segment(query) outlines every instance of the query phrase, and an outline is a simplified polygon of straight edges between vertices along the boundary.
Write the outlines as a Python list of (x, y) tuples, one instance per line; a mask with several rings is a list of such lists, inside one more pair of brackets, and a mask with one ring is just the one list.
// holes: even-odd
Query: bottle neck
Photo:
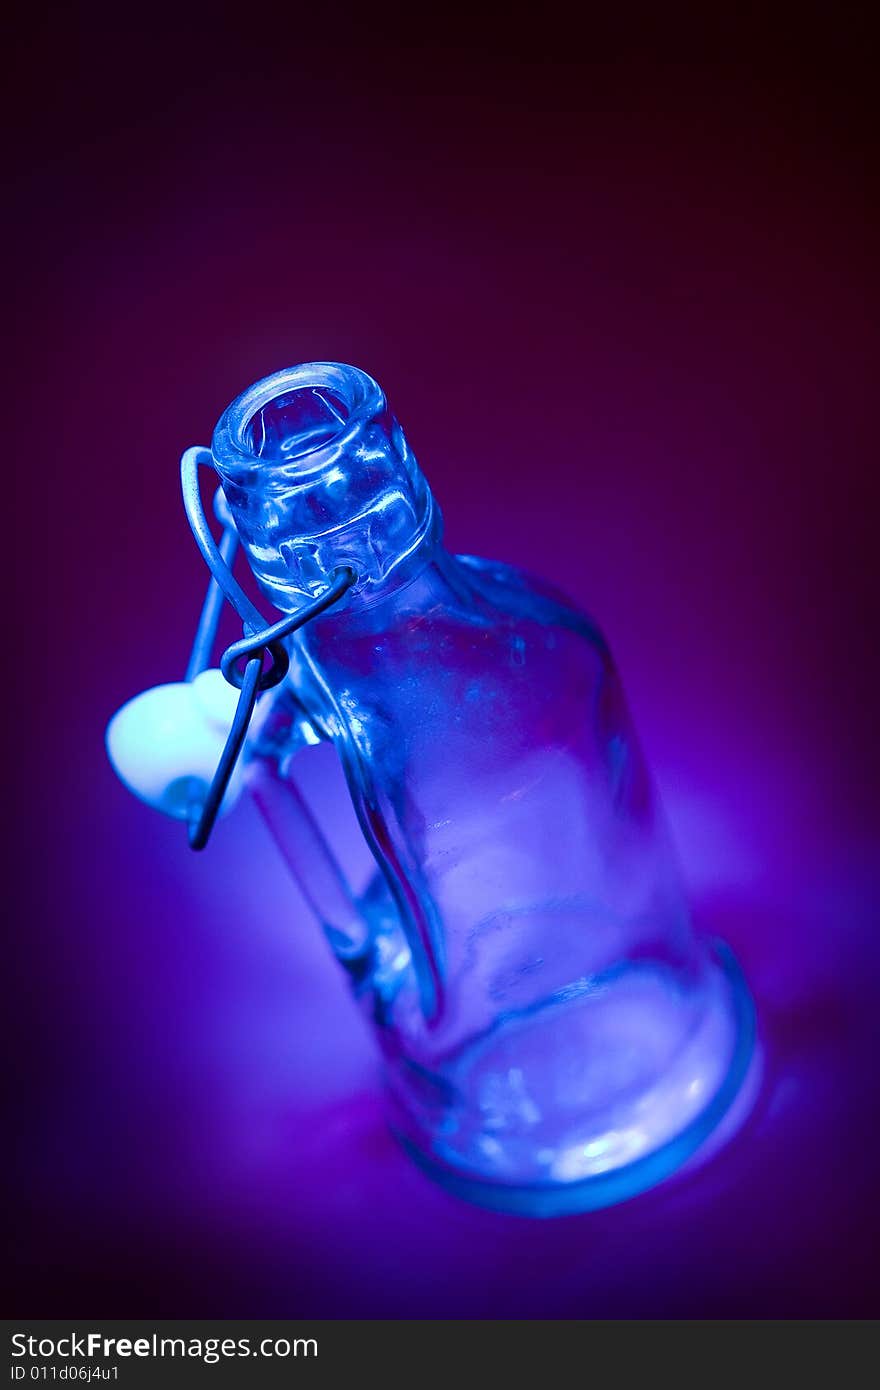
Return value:
[(218, 422), (211, 445), (214, 462), (243, 546), (263, 592), (277, 608), (290, 612), (322, 591), (341, 567), (350, 567), (358, 577), (341, 604), (350, 611), (379, 601), (407, 582), (428, 562), (441, 541), (442, 520), (426, 481), (376, 381), (356, 368), (334, 363), (312, 363), (282, 371), (255, 384), (235, 400)]

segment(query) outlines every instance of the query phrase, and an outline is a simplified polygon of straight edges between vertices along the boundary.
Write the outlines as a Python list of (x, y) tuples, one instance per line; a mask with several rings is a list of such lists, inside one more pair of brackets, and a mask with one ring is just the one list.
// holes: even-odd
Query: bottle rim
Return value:
[[(225, 479), (256, 470), (290, 481), (292, 476), (303, 477), (319, 472), (335, 461), (354, 439), (365, 421), (385, 411), (386, 405), (384, 393), (374, 378), (359, 368), (338, 362), (319, 361), (301, 364), (277, 371), (257, 381), (235, 398), (222, 414), (214, 430), (211, 451), (218, 471)], [(289, 448), (282, 459), (264, 456), (255, 446), (249, 432), (262, 411), (276, 401), (281, 405), (286, 397), (300, 391), (327, 392), (333, 399), (332, 413), (338, 414), (337, 406), (343, 410), (339, 426), (317, 442), (304, 442), (302, 447)]]

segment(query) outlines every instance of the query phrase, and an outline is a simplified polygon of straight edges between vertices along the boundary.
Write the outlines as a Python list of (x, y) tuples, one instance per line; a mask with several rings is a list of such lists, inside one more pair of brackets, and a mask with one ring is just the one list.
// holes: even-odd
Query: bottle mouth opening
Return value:
[(254, 456), (280, 462), (306, 454), (329, 443), (348, 424), (348, 405), (340, 396), (326, 387), (298, 387), (273, 398), (257, 410), (244, 426), (243, 442)]
[(231, 468), (270, 465), (298, 473), (323, 467), (348, 444), (363, 420), (384, 410), (384, 395), (375, 380), (355, 367), (337, 363), (308, 363), (275, 373), (251, 386), (230, 405), (218, 423), (211, 448), (221, 473)]

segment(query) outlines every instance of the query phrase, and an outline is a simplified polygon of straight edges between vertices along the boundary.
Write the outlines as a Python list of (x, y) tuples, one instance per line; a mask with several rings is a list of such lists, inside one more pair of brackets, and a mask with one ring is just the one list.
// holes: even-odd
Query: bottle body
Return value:
[[(512, 567), (447, 554), (439, 544), (439, 513), (401, 433), (373, 380), (337, 364), (313, 364), (251, 388), (222, 419), (212, 447), (228, 502), (260, 583), (278, 607), (294, 609), (344, 562), (359, 576), (345, 600), (294, 635), (285, 685), (263, 699), (247, 772), (253, 791), (372, 1022), (384, 1062), (392, 1126), (411, 1153), (448, 1187), (492, 1205), (542, 1215), (603, 1205), (646, 1187), (677, 1167), (717, 1123), (738, 1091), (752, 1048), (749, 996), (731, 962), (717, 958), (692, 930), (660, 808), (634, 733), (610, 653), (599, 631), (565, 599)], [(339, 758), (340, 787), (321, 810), (305, 801), (297, 780), (314, 742), (332, 743)], [(346, 795), (371, 857), (367, 881), (356, 885), (328, 848)]]
[(691, 929), (661, 811), (639, 749), (608, 647), (587, 619), (514, 569), (439, 553), (405, 587), (366, 609), (317, 620), (295, 640), (289, 687), (276, 694), (260, 731), (260, 755), (273, 779), (297, 777), (289, 732), (296, 705), (339, 751), (352, 801), (376, 859), (376, 871), (354, 903), (359, 917), (331, 935), (378, 1037), (386, 1073), (392, 1125), (413, 1153), (450, 1184), (497, 1205), (556, 1211), (602, 1201), (603, 1177), (651, 1160), (695, 1124), (743, 1066), (743, 1038), (732, 982)]

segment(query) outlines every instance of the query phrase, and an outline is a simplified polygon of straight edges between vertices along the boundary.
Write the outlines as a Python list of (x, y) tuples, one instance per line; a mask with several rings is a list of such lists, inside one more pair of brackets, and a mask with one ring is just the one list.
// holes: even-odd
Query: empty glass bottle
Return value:
[[(439, 510), (376, 381), (352, 367), (319, 362), (277, 373), (241, 394), (219, 421), (210, 447), (232, 517), (260, 587), (278, 609), (291, 612), (321, 592), (344, 566), (357, 576), (344, 598), (289, 639), (291, 666), (285, 682), (261, 698), (249, 741), (245, 777), (372, 1022), (384, 1060), (392, 1126), (410, 1153), (448, 1187), (483, 1203), (526, 1213), (549, 1214), (603, 1206), (649, 1186), (679, 1166), (717, 1125), (741, 1087), (754, 1041), (749, 995), (728, 952), (701, 941), (692, 930), (665, 828), (606, 643), (594, 625), (561, 595), (510, 566), (450, 554), (442, 548)], [(352, 809), (370, 853), (365, 881), (358, 882), (344, 846)], [(315, 746), (335, 747), (340, 785)]]
[[(334, 364), (310, 364), (264, 380), (237, 399), (217, 426), (211, 449), (232, 515), (262, 589), (286, 612), (313, 597), (345, 565), (359, 577), (344, 600), (293, 637), (291, 677), (265, 703), (253, 745), (250, 782), (374, 1022), (387, 1070), (393, 1125), (411, 1151), (445, 1181), (483, 1200), (527, 1210), (581, 1209), (638, 1189), (677, 1165), (715, 1123), (739, 1087), (750, 1048), (750, 1011), (742, 983), (727, 957), (717, 958), (692, 932), (667, 837), (606, 644), (594, 626), (558, 594), (507, 566), (451, 555), (441, 547), (439, 510), (377, 383), (360, 371)], [(335, 743), (360, 825), (376, 861), (375, 875), (358, 895), (304, 834), (293, 750), (318, 736)], [(308, 886), (319, 862), (324, 891)]]

